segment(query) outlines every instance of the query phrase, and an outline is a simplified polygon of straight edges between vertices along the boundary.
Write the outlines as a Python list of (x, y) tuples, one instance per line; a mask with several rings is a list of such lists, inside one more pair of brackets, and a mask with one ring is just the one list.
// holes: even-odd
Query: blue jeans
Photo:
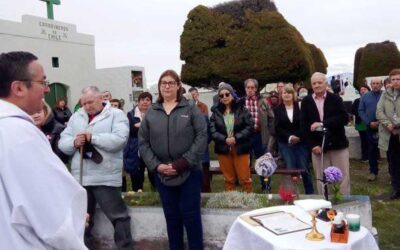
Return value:
[(378, 146), (378, 131), (376, 130), (367, 129), (368, 149), (369, 170), (372, 174), (378, 175), (378, 170), (379, 172), (378, 166), (378, 162), (377, 160), (379, 151)]
[(164, 185), (160, 180), (158, 176), (156, 178), (156, 183), (161, 199), (166, 220), (169, 243), (169, 250), (183, 250), (184, 248), (183, 227), (185, 227), (187, 235), (189, 248), (190, 250), (203, 249), (203, 234), (201, 216), (201, 197), (200, 197), (202, 181), (202, 174), (200, 170), (192, 171), (188, 178), (182, 185), (172, 187)]
[(311, 178), (310, 172), (308, 168), (310, 163), (309, 158), (310, 151), (307, 146), (303, 143), (298, 143), (293, 145), (286, 143), (278, 142), (279, 149), (285, 163), (287, 169), (303, 169), (306, 171), (302, 175), (303, 183), (306, 194), (313, 194), (314, 192), (312, 177)]

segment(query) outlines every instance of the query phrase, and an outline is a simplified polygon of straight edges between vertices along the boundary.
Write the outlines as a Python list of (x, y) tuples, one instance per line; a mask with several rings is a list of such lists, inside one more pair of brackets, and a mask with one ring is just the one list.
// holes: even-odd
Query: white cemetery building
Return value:
[(67, 97), (68, 102), (68, 106), (72, 109), (78, 101), (81, 89), (87, 86), (94, 85), (99, 87), (101, 91), (108, 90), (112, 93), (113, 98), (119, 99), (123, 99), (125, 103), (124, 107), (125, 111), (131, 109), (135, 99), (146, 86), (145, 72), (143, 67), (133, 66), (114, 68), (96, 69), (95, 56), (95, 37), (92, 35), (78, 33), (76, 25), (34, 16), (24, 15), (21, 22), (16, 22), (0, 19), (0, 53), (14, 51), (28, 51), (36, 55), (43, 66), (50, 83), (51, 92), (46, 97), (46, 101), (52, 106), (59, 97)]

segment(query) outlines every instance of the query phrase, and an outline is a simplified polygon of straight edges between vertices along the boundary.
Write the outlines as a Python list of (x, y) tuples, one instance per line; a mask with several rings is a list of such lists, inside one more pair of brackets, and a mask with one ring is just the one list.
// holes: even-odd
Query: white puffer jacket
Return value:
[(112, 108), (108, 102), (107, 104), (99, 115), (98, 115), (89, 123), (88, 115), (82, 108), (72, 115), (67, 127), (62, 133), (59, 143), (59, 149), (68, 155), (73, 155), (71, 166), (71, 172), (75, 179), (79, 181), (80, 167), (80, 155), (79, 150), (74, 147), (74, 141), (78, 133), (88, 131), (92, 133), (91, 143), (99, 152), (103, 156), (103, 160), (99, 165), (89, 159), (83, 159), (83, 186), (96, 186), (101, 185), (117, 187), (122, 185), (123, 149), (127, 141), (129, 133), (129, 129), (128, 120), (125, 114), (121, 110)]

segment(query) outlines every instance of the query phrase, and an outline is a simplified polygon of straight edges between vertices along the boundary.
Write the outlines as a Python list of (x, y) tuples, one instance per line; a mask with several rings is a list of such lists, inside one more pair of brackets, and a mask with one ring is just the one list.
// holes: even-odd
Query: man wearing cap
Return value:
[[(61, 135), (59, 143), (59, 147), (66, 155), (73, 155), (71, 166), (71, 173), (76, 179), (80, 181), (81, 167), (81, 161), (83, 161), (82, 184), (87, 191), (88, 199), (88, 212), (90, 215), (89, 225), (85, 233), (85, 243), (90, 249), (92, 246), (92, 238), (91, 233), (94, 223), (94, 216), (97, 202), (114, 227), (114, 239), (118, 249), (132, 249), (133, 245), (130, 229), (130, 218), (125, 204), (121, 197), (122, 174), (123, 158), (123, 149), (127, 141), (129, 132), (128, 120), (125, 114), (119, 109), (111, 108), (110, 102), (104, 103), (101, 93), (97, 87), (91, 86), (82, 90), (80, 99), (83, 108), (79, 109), (71, 118), (66, 128)], [(83, 147), (83, 156), (80, 155), (80, 148)]]
[[(312, 160), (316, 178), (323, 179), (323, 170), (329, 166), (336, 166), (342, 171), (343, 177), (340, 187), (341, 192), (346, 195), (350, 195), (349, 154), (348, 147), (349, 143), (346, 137), (344, 127), (348, 122), (348, 115), (346, 111), (341, 97), (327, 91), (327, 79), (325, 74), (316, 71), (311, 78), (311, 84), (314, 93), (305, 97), (302, 102), (301, 109), (301, 116), (300, 123), (306, 140), (312, 151)], [(323, 186), (321, 182), (317, 180), (317, 187), (319, 195), (323, 193)], [(323, 163), (321, 163), (322, 155), (323, 153)]]
[[(251, 136), (252, 150), (252, 154), (257, 158), (261, 157), (267, 150), (271, 150), (268, 147), (270, 144), (271, 135), (274, 129), (274, 115), (272, 109), (265, 99), (258, 94), (258, 81), (255, 79), (247, 79), (244, 83), (245, 93), (246, 91), (246, 96), (241, 99), (241, 102), (249, 112), (254, 122), (254, 129), (255, 133)], [(266, 187), (265, 183), (264, 178), (261, 178), (262, 187), (262, 191), (265, 191)]]

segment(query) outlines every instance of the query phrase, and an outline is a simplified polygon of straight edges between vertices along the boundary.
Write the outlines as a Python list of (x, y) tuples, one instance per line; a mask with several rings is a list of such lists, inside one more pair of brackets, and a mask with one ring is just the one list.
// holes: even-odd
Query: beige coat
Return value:
[(258, 113), (260, 129), (262, 140), (263, 146), (269, 150), (267, 151), (271, 151), (271, 146), (273, 139), (272, 135), (275, 133), (274, 128), (274, 114), (271, 106), (269, 105), (264, 97), (260, 97), (258, 101)]
[[(383, 150), (387, 152), (391, 133), (385, 128), (389, 124), (393, 124), (399, 126), (400, 124), (400, 92), (396, 95), (392, 88), (390, 88), (382, 94), (377, 106), (376, 116), (379, 122), (380, 122), (379, 127), (379, 140), (378, 147)], [(397, 122), (394, 116), (395, 112), (397, 116)]]

